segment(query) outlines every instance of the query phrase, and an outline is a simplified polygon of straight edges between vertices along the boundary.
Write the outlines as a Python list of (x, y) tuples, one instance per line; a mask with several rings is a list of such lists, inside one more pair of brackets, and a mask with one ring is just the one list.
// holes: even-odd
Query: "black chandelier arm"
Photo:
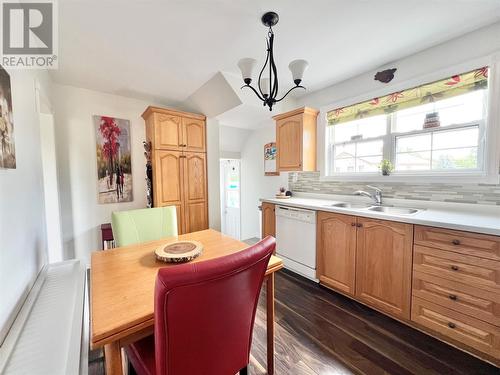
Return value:
[(266, 101), (266, 99), (260, 95), (256, 89), (250, 85), (248, 84), (244, 85), (240, 88), (242, 89), (246, 87), (250, 88), (257, 96), (260, 100), (265, 101)]
[[(270, 92), (270, 96), (271, 98), (275, 98), (278, 93), (278, 80), (277, 69), (276, 65), (274, 61), (274, 52), (273, 48), (274, 40), (274, 34), (271, 29), (270, 42), (270, 73), (269, 71), (270, 77), (270, 86), (269, 88)], [(274, 73), (274, 82), (271, 81), (271, 78)], [(272, 82), (272, 87), (271, 85)]]
[(265, 62), (260, 72), (258, 79), (257, 86), (261, 95), (264, 96), (264, 94), (261, 87), (261, 78), (264, 71), (269, 60), (270, 55), (270, 51), (269, 40), (266, 39), (267, 49), (267, 53)]
[(305, 87), (301, 85), (298, 85), (293, 87), (285, 93), (282, 98), (279, 99), (274, 101), (275, 102), (279, 102), (283, 100), (289, 93), (295, 89), (300, 88), (305, 89), (303, 90), (307, 89)]

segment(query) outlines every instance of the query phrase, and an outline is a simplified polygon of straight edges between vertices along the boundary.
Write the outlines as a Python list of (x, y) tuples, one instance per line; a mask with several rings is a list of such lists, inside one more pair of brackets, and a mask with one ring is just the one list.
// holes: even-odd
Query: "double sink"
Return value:
[(417, 213), (422, 210), (413, 208), (399, 207), (384, 205), (375, 205), (352, 203), (341, 202), (332, 204), (326, 206), (330, 207), (343, 208), (357, 210), (362, 210), (383, 213), (397, 215), (412, 215)]

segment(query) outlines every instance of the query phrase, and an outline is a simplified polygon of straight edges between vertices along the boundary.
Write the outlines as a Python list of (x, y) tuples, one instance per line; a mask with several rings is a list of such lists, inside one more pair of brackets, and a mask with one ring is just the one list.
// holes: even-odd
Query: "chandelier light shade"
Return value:
[(289, 68), (292, 74), (293, 80), (296, 85), (299, 85), (301, 82), (305, 71), (308, 67), (308, 62), (305, 60), (300, 59), (292, 61), (289, 65)]
[(289, 89), (281, 98), (277, 99), (279, 87), (277, 70), (274, 58), (274, 33), (272, 27), (277, 24), (279, 17), (275, 12), (266, 12), (261, 19), (262, 23), (268, 28), (267, 43), (267, 53), (265, 62), (260, 71), (257, 81), (257, 87), (252, 86), (253, 72), (257, 61), (252, 58), (243, 58), (238, 61), (238, 66), (241, 71), (244, 84), (242, 88), (246, 87), (251, 89), (263, 103), (264, 106), (268, 106), (271, 112), (274, 104), (282, 100), (292, 91), (298, 88), (305, 89), (305, 87), (300, 85), (302, 81), (303, 75), (308, 66), (308, 61), (300, 59), (290, 62), (289, 66), (295, 86)]
[(251, 58), (243, 58), (238, 62), (238, 66), (241, 71), (243, 80), (245, 83), (250, 84), (255, 66), (257, 62), (255, 59)]

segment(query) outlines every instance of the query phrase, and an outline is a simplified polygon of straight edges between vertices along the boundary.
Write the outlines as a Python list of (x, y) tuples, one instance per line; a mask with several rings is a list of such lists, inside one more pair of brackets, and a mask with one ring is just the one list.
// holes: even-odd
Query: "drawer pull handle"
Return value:
[(351, 222), (351, 226), (355, 227), (356, 225), (357, 224), (353, 222), (352, 224)]
[(460, 240), (456, 239), (454, 239), (453, 241), (452, 239), (452, 244), (455, 245), (460, 245)]
[(359, 223), (355, 226), (357, 226), (359, 228), (363, 227), (363, 224)]
[(451, 268), (451, 270), (456, 271), (460, 270), (459, 269), (459, 267), (455, 265), (452, 265)]
[(449, 300), (450, 298), (451, 300), (456, 301), (458, 299), (456, 295), (450, 294), (449, 296)]
[(449, 322), (448, 325), (448, 327), (453, 329), (456, 328), (456, 324), (451, 322)]

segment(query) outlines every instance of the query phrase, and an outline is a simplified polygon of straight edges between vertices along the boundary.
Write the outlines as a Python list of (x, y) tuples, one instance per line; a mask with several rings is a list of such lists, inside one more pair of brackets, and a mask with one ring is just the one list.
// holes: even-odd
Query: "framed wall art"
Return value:
[(133, 191), (131, 159), (130, 121), (112, 117), (95, 115), (93, 118), (96, 134), (97, 177), (98, 191), (98, 204), (125, 202), (129, 202), (133, 200)]
[(271, 142), (264, 145), (264, 171), (266, 176), (275, 176), (279, 175), (279, 171), (277, 171), (277, 159), (276, 161), (277, 153), (276, 142)]
[(14, 129), (12, 105), (11, 83), (9, 74), (0, 65), (0, 168), (12, 169), (16, 169), (16, 154), (14, 138)]

